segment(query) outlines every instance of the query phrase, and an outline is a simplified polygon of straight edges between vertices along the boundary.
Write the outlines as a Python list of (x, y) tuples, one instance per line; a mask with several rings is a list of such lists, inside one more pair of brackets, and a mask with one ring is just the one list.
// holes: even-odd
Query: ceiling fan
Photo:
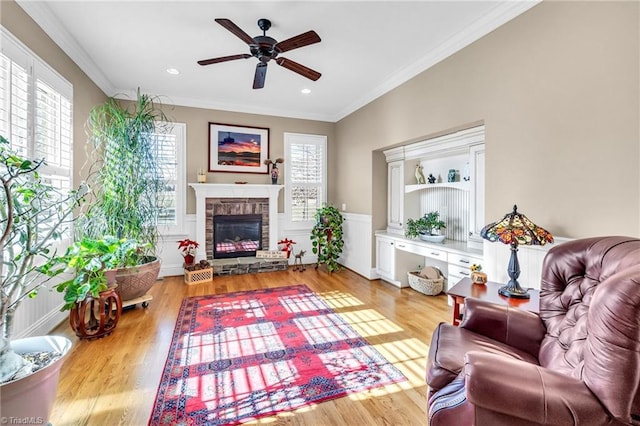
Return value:
[(320, 42), (320, 38), (316, 32), (312, 30), (280, 42), (266, 35), (266, 31), (271, 28), (271, 21), (264, 18), (258, 20), (258, 27), (263, 31), (262, 35), (251, 37), (230, 20), (225, 18), (218, 18), (214, 20), (249, 45), (250, 54), (239, 54), (197, 61), (198, 64), (203, 66), (228, 61), (256, 57), (259, 61), (256, 68), (253, 85), (253, 89), (259, 89), (264, 87), (268, 62), (273, 59), (279, 65), (314, 81), (320, 79), (321, 73), (284, 57), (278, 57), (279, 54), (298, 48)]

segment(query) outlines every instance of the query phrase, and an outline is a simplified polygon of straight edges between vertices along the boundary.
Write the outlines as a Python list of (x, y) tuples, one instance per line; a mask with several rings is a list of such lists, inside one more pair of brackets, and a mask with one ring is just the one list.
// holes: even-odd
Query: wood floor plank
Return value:
[(319, 295), (407, 377), (407, 381), (347, 396), (252, 422), (258, 424), (309, 426), (328, 425), (427, 425), (425, 367), (431, 335), (439, 322), (450, 320), (451, 313), (445, 296), (426, 296), (409, 289), (399, 289), (383, 281), (370, 281), (348, 270), (330, 274), (308, 266), (305, 272), (286, 271), (223, 277), (218, 276), (210, 283), (185, 285), (182, 277), (167, 277), (157, 282), (151, 290), (153, 298), (147, 310), (140, 307), (124, 312), (113, 335), (93, 341), (81, 341), (74, 336), (67, 323), (62, 324), (52, 333), (69, 337), (74, 345), (62, 368), (60, 382), (51, 421), (54, 426), (77, 425), (147, 425), (168, 352), (180, 306), (184, 297), (231, 292), (298, 284), (305, 284)]

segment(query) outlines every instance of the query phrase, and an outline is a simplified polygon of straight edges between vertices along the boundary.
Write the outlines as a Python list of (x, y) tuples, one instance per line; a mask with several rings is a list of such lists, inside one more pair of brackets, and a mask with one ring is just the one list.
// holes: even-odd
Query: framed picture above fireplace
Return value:
[(209, 122), (209, 172), (230, 172), (267, 174), (269, 170), (265, 160), (269, 158), (269, 128), (241, 126)]

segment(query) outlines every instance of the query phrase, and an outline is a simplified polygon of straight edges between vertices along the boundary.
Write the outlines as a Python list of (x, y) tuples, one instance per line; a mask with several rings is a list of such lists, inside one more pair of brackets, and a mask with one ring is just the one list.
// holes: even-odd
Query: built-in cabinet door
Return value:
[(395, 282), (395, 260), (394, 241), (389, 239), (377, 237), (376, 240), (376, 270), (380, 277), (388, 281)]
[(388, 208), (388, 222), (387, 231), (389, 232), (402, 234), (403, 230), (404, 186), (404, 161), (393, 161), (388, 163), (388, 200), (387, 204)]
[(470, 204), (469, 241), (481, 244), (482, 240), (479, 233), (485, 224), (484, 214), (485, 208), (485, 153), (484, 144), (470, 145)]

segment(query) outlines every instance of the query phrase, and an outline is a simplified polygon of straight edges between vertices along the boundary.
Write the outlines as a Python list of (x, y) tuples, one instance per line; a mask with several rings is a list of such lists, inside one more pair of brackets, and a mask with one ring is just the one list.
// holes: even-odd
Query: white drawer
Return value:
[(448, 261), (450, 265), (464, 267), (468, 270), (472, 264), (482, 264), (482, 258), (473, 256), (454, 253), (450, 253), (448, 257)]
[[(466, 277), (470, 277), (471, 273), (469, 267), (454, 265), (450, 263), (448, 267), (448, 276), (451, 277), (459, 277), (461, 278)], [(456, 280), (454, 284), (458, 282)]]
[(407, 242), (402, 241), (395, 244), (397, 249), (405, 251), (419, 255), (447, 262), (447, 252), (445, 251), (436, 249), (423, 245)]

